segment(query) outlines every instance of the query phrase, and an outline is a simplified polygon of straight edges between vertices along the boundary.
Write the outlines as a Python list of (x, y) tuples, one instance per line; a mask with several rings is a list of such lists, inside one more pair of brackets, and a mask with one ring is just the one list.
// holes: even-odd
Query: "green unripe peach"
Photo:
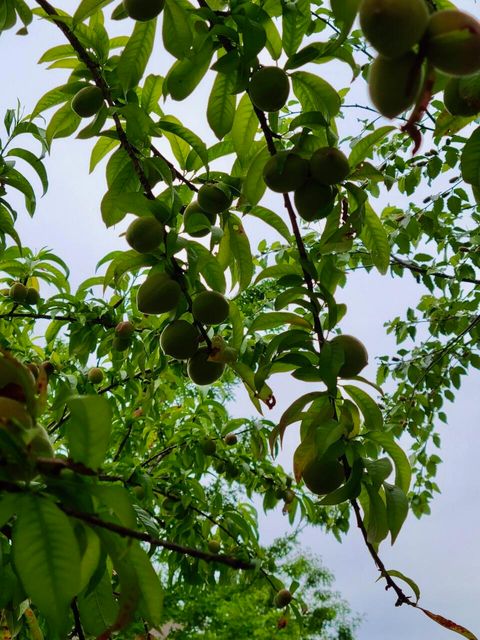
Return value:
[(155, 18), (162, 12), (165, 4), (165, 0), (123, 0), (124, 7), (129, 17), (137, 21), (145, 22)]
[(225, 321), (229, 314), (229, 302), (223, 295), (215, 291), (203, 291), (196, 296), (193, 300), (192, 307), (192, 312), (196, 320), (203, 324), (210, 325), (219, 324)]
[(140, 312), (146, 314), (161, 314), (175, 309), (179, 302), (181, 295), (181, 288), (177, 281), (173, 280), (167, 273), (155, 273), (148, 276), (139, 288), (137, 294), (137, 305)]
[(198, 350), (196, 354), (188, 360), (187, 371), (190, 378), (196, 385), (206, 385), (211, 384), (221, 377), (225, 368), (225, 364), (211, 361), (208, 360), (209, 354), (209, 350), (205, 347)]
[(224, 443), (228, 446), (232, 446), (238, 443), (238, 439), (235, 433), (229, 433), (224, 436)]
[(450, 79), (445, 86), (443, 98), (445, 106), (451, 115), (467, 117), (475, 115), (480, 112), (480, 76), (477, 74), (474, 76), (462, 78), (455, 77)]
[(301, 186), (306, 182), (309, 172), (309, 162), (297, 154), (286, 151), (278, 153), (270, 158), (266, 163), (263, 170), (263, 177), (266, 184), (271, 190), (280, 193), (285, 193), (293, 191)]
[(199, 190), (197, 196), (197, 202), (201, 209), (207, 214), (214, 215), (222, 212), (229, 208), (233, 200), (232, 195), (228, 186), (222, 183), (205, 183)]
[(115, 330), (115, 335), (123, 339), (127, 339), (131, 338), (134, 334), (135, 330), (135, 325), (130, 321), (121, 321), (116, 325)]
[(136, 485), (132, 487), (132, 490), (135, 496), (138, 500), (142, 500), (145, 496), (145, 488), (141, 485)]
[(313, 179), (311, 179), (294, 192), (294, 203), (300, 217), (304, 220), (309, 222), (322, 219), (328, 216), (332, 211), (334, 206), (336, 193), (331, 186), (321, 184)]
[(404, 54), (420, 41), (427, 27), (429, 14), (425, 0), (363, 0), (360, 5), (359, 14), (360, 24), (365, 37), (380, 54), (390, 58), (395, 58)]
[(103, 93), (101, 89), (94, 85), (93, 85), (82, 88), (73, 98), (71, 104), (73, 111), (79, 116), (83, 118), (88, 118), (98, 113), (102, 106), (104, 101)]
[(380, 113), (386, 117), (393, 118), (399, 115), (415, 102), (420, 88), (422, 75), (421, 60), (411, 51), (398, 58), (390, 59), (380, 55), (375, 60), (371, 66), (369, 76), (369, 92), (373, 103)]
[(180, 360), (191, 358), (197, 352), (199, 341), (199, 333), (196, 327), (185, 320), (179, 319), (169, 324), (163, 331), (160, 337), (160, 346), (165, 354)]
[(208, 548), (209, 552), (213, 554), (217, 554), (220, 552), (221, 546), (220, 542), (217, 540), (213, 539), (208, 541)]
[(38, 290), (32, 287), (28, 287), (27, 290), (27, 294), (25, 300), (25, 304), (32, 305), (32, 306), (37, 305), (40, 301), (41, 299)]
[(25, 302), (28, 292), (28, 290), (26, 286), (19, 282), (15, 282), (10, 289), (9, 294), (13, 301), (17, 303), (21, 303)]
[(342, 348), (344, 355), (344, 361), (340, 369), (338, 374), (340, 377), (347, 378), (354, 377), (360, 373), (368, 363), (368, 353), (363, 343), (352, 335), (342, 334), (333, 338), (330, 342), (331, 345), (338, 345)]
[[(32, 428), (33, 424), (32, 418), (26, 410), (24, 404), (16, 400), (4, 397), (0, 397), (0, 425), (10, 426), (11, 427), (17, 423), (26, 429)], [(13, 432), (17, 431), (17, 427), (13, 427)]]
[(96, 385), (101, 383), (103, 381), (104, 375), (103, 370), (97, 367), (92, 367), (88, 372), (87, 377), (89, 382)]
[(344, 482), (345, 476), (343, 467), (339, 461), (335, 459), (328, 459), (321, 457), (315, 459), (307, 464), (302, 474), (303, 481), (311, 492), (317, 495), (325, 495), (337, 489)]
[(132, 341), (131, 342), (131, 338), (123, 338), (119, 336), (115, 336), (112, 341), (112, 350), (114, 351), (123, 352), (127, 350), (131, 345)]
[(30, 440), (29, 447), (30, 451), (35, 457), (48, 458), (54, 458), (54, 451), (47, 432), (42, 426), (37, 426), (34, 430), (34, 437)]
[(346, 179), (350, 171), (349, 161), (343, 152), (336, 148), (332, 147), (323, 147), (316, 150), (313, 154), (310, 160), (310, 173), (315, 180), (322, 184), (331, 185), (339, 183)]
[(252, 76), (249, 85), (249, 94), (253, 104), (259, 109), (263, 111), (270, 112), (278, 111), (286, 104), (290, 90), (289, 78), (285, 71), (277, 67), (271, 66), (266, 66), (255, 72)]
[(212, 439), (205, 439), (202, 443), (202, 450), (205, 455), (214, 455), (216, 451), (216, 441)]
[(126, 232), (126, 238), (127, 242), (133, 249), (139, 253), (148, 253), (157, 249), (160, 245), (164, 238), (164, 228), (154, 217), (141, 217), (134, 220), (129, 226)]
[(287, 606), (292, 600), (292, 596), (291, 592), (287, 589), (281, 589), (276, 594), (274, 599), (274, 603), (277, 608), (283, 608)]
[(461, 11), (455, 10), (445, 10), (432, 13), (430, 17), (425, 36), (425, 51), (428, 59), (436, 68), (445, 73), (456, 76), (470, 75), (480, 70), (480, 23), (473, 17)]
[(216, 214), (212, 214), (207, 212), (201, 208), (197, 201), (192, 201), (186, 208), (183, 215), (183, 223), (186, 232), (193, 237), (202, 237), (207, 235), (210, 231), (212, 226), (215, 222), (216, 218)]

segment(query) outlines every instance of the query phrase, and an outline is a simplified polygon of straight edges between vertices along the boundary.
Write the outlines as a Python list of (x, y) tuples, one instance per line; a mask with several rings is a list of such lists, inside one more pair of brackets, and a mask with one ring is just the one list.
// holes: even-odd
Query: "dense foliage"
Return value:
[[(281, 505), (290, 522), (317, 524), (340, 538), (354, 520), (386, 585), (396, 593), (397, 604), (417, 607), (419, 592), (412, 579), (386, 569), (379, 546), (388, 536), (394, 544), (409, 510), (424, 515), (438, 487), (435, 481), (446, 401), (453, 401), (464, 376), (479, 365), (478, 249), (480, 130), (471, 126), (480, 111), (480, 24), (445, 0), (229, 0), (126, 0), (111, 11), (112, 0), (81, 0), (72, 15), (44, 0), (0, 0), (0, 31), (14, 51), (19, 35), (34, 37), (37, 19), (46, 20), (62, 38), (39, 61), (66, 71), (64, 84), (40, 96), (30, 115), (9, 108), (5, 113), (0, 162), (0, 268), (4, 285), (0, 301), (0, 605), (5, 637), (67, 638), (147, 637), (174, 620), (189, 628), (188, 637), (209, 637), (204, 619), (214, 620), (215, 637), (246, 622), (238, 611), (229, 623), (228, 602), (243, 594), (254, 625), (237, 633), (269, 638), (269, 627), (286, 628), (285, 637), (352, 637), (348, 619), (324, 630), (311, 591), (324, 575), (305, 559), (286, 566), (281, 553), (261, 548), (253, 499), (260, 496), (266, 513)], [(92, 139), (90, 172), (105, 164), (107, 188), (98, 209), (109, 229), (133, 214), (123, 249), (101, 259), (99, 272), (71, 291), (68, 263), (46, 248), (36, 252), (23, 245), (14, 225), (19, 213), (35, 214), (38, 187), (49, 188), (43, 158), (54, 151), (56, 138)], [(356, 268), (401, 277), (409, 272), (422, 287), (419, 304), (387, 325), (399, 344), (396, 357), (380, 357), (376, 381), (361, 377), (369, 355), (358, 338), (340, 333), (347, 308), (336, 296)], [(272, 375), (280, 373), (305, 383), (305, 392), (287, 408), (277, 425), (267, 418), (276, 401)], [(205, 83), (210, 89), (198, 132), (175, 117), (175, 103), (186, 100), (198, 111), (197, 92)], [(275, 461), (286, 429), (301, 423), (291, 478)], [(242, 418), (230, 418), (226, 406), (242, 383), (253, 403)], [(174, 59), (165, 77), (146, 70), (157, 42)], [(349, 68), (350, 85), (336, 88), (322, 76), (332, 68)], [(253, 247), (247, 229), (253, 219), (276, 236)], [(473, 640), (475, 635), (447, 619), (422, 609), (431, 619)], [(341, 603), (326, 604), (331, 618), (341, 615)], [(126, 34), (112, 36), (115, 20)], [(203, 134), (207, 123), (217, 140)]]

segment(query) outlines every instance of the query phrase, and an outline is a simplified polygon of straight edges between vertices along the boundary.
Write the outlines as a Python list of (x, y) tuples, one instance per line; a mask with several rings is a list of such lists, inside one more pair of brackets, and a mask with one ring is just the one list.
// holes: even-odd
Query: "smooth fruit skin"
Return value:
[(206, 385), (211, 384), (220, 378), (224, 372), (225, 366), (223, 363), (213, 362), (208, 360), (209, 354), (209, 350), (205, 347), (198, 350), (196, 354), (188, 361), (187, 368), (188, 375), (193, 382), (198, 385)]
[(215, 291), (203, 291), (196, 296), (193, 300), (192, 307), (192, 312), (196, 320), (203, 324), (210, 325), (219, 324), (225, 321), (229, 314), (229, 302), (223, 295)]
[(96, 114), (101, 108), (104, 101), (104, 97), (101, 89), (96, 86), (92, 85), (82, 88), (73, 98), (71, 104), (73, 111), (79, 116), (83, 118), (89, 118)]
[(360, 25), (366, 38), (379, 53), (390, 58), (395, 58), (404, 54), (420, 41), (427, 27), (429, 14), (425, 0), (363, 0), (360, 6), (359, 13)]
[(181, 295), (181, 289), (179, 284), (166, 273), (155, 273), (148, 276), (139, 288), (137, 294), (137, 306), (140, 312), (146, 314), (158, 314), (165, 313), (174, 309), (178, 305)]
[(233, 199), (228, 187), (222, 183), (205, 183), (199, 190), (197, 196), (197, 203), (206, 214), (214, 215), (222, 212), (229, 208)]
[(28, 290), (26, 286), (19, 282), (12, 284), (9, 293), (10, 297), (17, 303), (25, 302), (28, 292)]
[(339, 461), (335, 459), (326, 459), (321, 457), (315, 459), (306, 465), (305, 469), (303, 470), (302, 477), (305, 484), (311, 492), (317, 495), (325, 495), (337, 489), (344, 482), (345, 476), (343, 467)]
[(383, 56), (378, 56), (370, 67), (369, 80), (369, 88), (371, 100), (380, 113), (386, 117), (393, 118), (399, 115), (414, 103), (420, 88), (422, 73), (420, 60), (412, 51), (397, 59), (390, 59)]
[(344, 362), (339, 371), (339, 376), (345, 378), (354, 377), (360, 373), (368, 363), (368, 353), (363, 343), (353, 336), (343, 334), (333, 338), (330, 342), (331, 345), (340, 345), (344, 352)]
[(333, 147), (323, 147), (316, 150), (313, 154), (310, 160), (310, 172), (312, 177), (317, 181), (322, 184), (330, 185), (337, 184), (345, 180), (350, 172), (350, 167), (347, 157), (340, 150)]
[(266, 163), (263, 170), (263, 177), (266, 184), (272, 191), (280, 193), (286, 193), (294, 190), (302, 186), (308, 178), (309, 172), (309, 162), (297, 154), (286, 151), (280, 152), (270, 158)]
[(197, 328), (193, 325), (185, 320), (175, 320), (164, 329), (160, 337), (160, 346), (165, 354), (180, 360), (189, 359), (195, 354), (198, 348), (199, 340), (199, 334)]
[(163, 9), (165, 4), (165, 0), (124, 0), (123, 4), (126, 11), (130, 18), (138, 21), (145, 22), (153, 19), (159, 15)]
[(88, 379), (88, 381), (92, 383), (93, 384), (99, 384), (103, 381), (104, 375), (102, 369), (101, 369), (97, 367), (94, 367), (89, 370), (87, 375)]
[(428, 59), (434, 66), (445, 73), (456, 76), (463, 76), (472, 74), (480, 70), (480, 23), (470, 15), (456, 10), (446, 10), (433, 13), (430, 18), (425, 36), (425, 51)]
[(134, 220), (129, 226), (126, 232), (126, 239), (131, 248), (140, 253), (148, 253), (157, 249), (163, 240), (164, 236), (164, 228), (154, 217), (141, 217)]
[(311, 178), (301, 187), (294, 192), (294, 203), (300, 217), (304, 220), (309, 222), (322, 219), (328, 216), (332, 211), (334, 206), (336, 193), (330, 186), (321, 184)]
[(202, 209), (196, 200), (190, 203), (186, 208), (183, 215), (183, 223), (186, 232), (193, 237), (203, 237), (209, 234), (211, 229), (216, 220), (216, 214), (209, 213)]
[(277, 593), (274, 599), (274, 603), (277, 608), (283, 608), (287, 606), (292, 600), (292, 595), (289, 590), (285, 589), (280, 589)]
[(260, 69), (252, 75), (249, 85), (249, 94), (253, 104), (260, 110), (268, 112), (274, 112), (279, 110), (286, 104), (290, 90), (289, 78), (285, 71), (277, 67), (272, 66), (268, 66)]
[(455, 77), (450, 79), (445, 86), (443, 98), (445, 106), (449, 113), (454, 116), (462, 116), (466, 117), (475, 115), (480, 112), (480, 73), (474, 76), (462, 78)]

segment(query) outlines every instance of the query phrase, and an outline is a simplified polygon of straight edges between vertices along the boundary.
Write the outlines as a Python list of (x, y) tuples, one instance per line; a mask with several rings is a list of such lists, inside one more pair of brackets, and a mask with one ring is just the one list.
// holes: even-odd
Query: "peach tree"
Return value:
[[(435, 481), (446, 401), (453, 401), (464, 376), (479, 365), (478, 226), (480, 131), (473, 126), (480, 111), (480, 23), (447, 0), (128, 0), (81, 0), (70, 14), (46, 0), (0, 0), (0, 31), (12, 49), (34, 34), (38, 20), (46, 21), (63, 40), (44, 53), (40, 62), (65, 71), (65, 83), (43, 94), (26, 118), (19, 109), (5, 111), (0, 170), (1, 297), (0, 432), (1, 620), (5, 637), (66, 638), (148, 637), (170, 619), (162, 610), (163, 592), (181, 584), (186, 601), (235, 577), (241, 586), (260, 582), (270, 606), (281, 610), (278, 625), (309, 618), (300, 580), (288, 582), (259, 544), (254, 500), (262, 499), (265, 512), (281, 507), (291, 523), (310, 522), (340, 537), (353, 521), (396, 604), (419, 609), (436, 622), (472, 640), (476, 637), (466, 628), (418, 606), (419, 591), (412, 579), (384, 565), (379, 545), (389, 537), (393, 545), (410, 510), (419, 517), (427, 512), (438, 487)], [(91, 173), (104, 166), (107, 188), (98, 206), (100, 225), (125, 227), (124, 249), (105, 255), (92, 276), (71, 292), (68, 263), (48, 249), (35, 251), (23, 245), (15, 226), (17, 212), (35, 215), (37, 187), (49, 188), (43, 157), (55, 152), (57, 138), (91, 140)], [(421, 287), (419, 304), (387, 323), (399, 346), (394, 357), (378, 354), (375, 380), (362, 376), (369, 354), (359, 338), (342, 332), (342, 321), (349, 312), (338, 296), (358, 268), (371, 278), (412, 276)], [(277, 403), (277, 373), (303, 383), (304, 389), (274, 422), (267, 414)], [(286, 430), (300, 424), (291, 475), (276, 461)], [(177, 103), (184, 101), (197, 111), (203, 124), (195, 131), (175, 115)], [(253, 404), (234, 419), (226, 409), (241, 384)], [(164, 76), (155, 71), (154, 46), (172, 61)], [(349, 70), (346, 86), (333, 86), (337, 69)], [(267, 238), (254, 245), (254, 228)]]

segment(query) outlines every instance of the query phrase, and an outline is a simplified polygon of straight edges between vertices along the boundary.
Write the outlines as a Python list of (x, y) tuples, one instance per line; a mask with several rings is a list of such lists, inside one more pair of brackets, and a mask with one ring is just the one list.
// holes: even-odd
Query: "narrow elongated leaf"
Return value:
[(177, 0), (166, 0), (163, 12), (162, 34), (164, 47), (171, 55), (178, 59), (184, 58), (188, 53), (192, 45), (193, 39), (193, 31), (189, 14)]
[(142, 616), (154, 627), (159, 627), (162, 621), (163, 601), (163, 590), (159, 579), (146, 552), (142, 549), (137, 542), (131, 546), (129, 553), (130, 560), (137, 574), (141, 593), (139, 605)]
[(409, 489), (411, 478), (411, 468), (408, 458), (405, 453), (394, 440), (391, 434), (378, 431), (375, 431), (365, 434), (365, 437), (379, 444), (390, 456), (394, 462), (396, 473), (395, 484), (402, 489), (405, 494), (407, 494)]
[(207, 41), (198, 53), (191, 57), (176, 61), (166, 76), (166, 89), (173, 99), (177, 101), (181, 101), (188, 97), (196, 88), (208, 70), (213, 53), (211, 41)]
[(295, 264), (288, 265), (286, 264), (281, 264), (277, 265), (274, 265), (267, 267), (262, 271), (258, 275), (253, 283), (258, 284), (262, 279), (272, 278), (276, 279), (283, 276), (287, 276), (296, 275), (301, 276), (302, 272), (300, 266)]
[(367, 158), (368, 158), (380, 141), (384, 139), (391, 131), (395, 130), (395, 127), (391, 126), (385, 126), (379, 128), (363, 137), (353, 146), (349, 156), (349, 163), (352, 170)]
[(296, 314), (289, 312), (270, 312), (260, 314), (253, 322), (250, 327), (250, 332), (261, 331), (271, 329), (287, 324), (299, 326), (311, 329), (310, 323), (304, 318)]
[(379, 272), (383, 275), (387, 272), (390, 261), (390, 246), (387, 234), (380, 220), (373, 209), (367, 201), (365, 204), (365, 211), (364, 222), (360, 236), (366, 247), (369, 251), (373, 262)]
[(70, 603), (79, 588), (80, 574), (80, 558), (78, 546), (70, 521), (64, 513), (50, 501), (38, 496), (22, 496), (20, 508), (13, 532), (13, 551), (15, 566), (27, 594), (47, 619), (54, 629), (59, 630), (65, 624)]
[(114, 0), (82, 0), (80, 3), (73, 16), (73, 24), (81, 22), (92, 15), (99, 10), (110, 3)]
[(70, 417), (68, 421), (66, 431), (70, 455), (76, 462), (80, 462), (93, 469), (99, 468), (103, 461), (109, 445), (110, 438), (112, 417), (110, 404), (106, 398), (96, 395), (90, 396), (78, 396), (69, 398), (67, 402), (70, 410)]
[(254, 271), (253, 260), (249, 240), (239, 219), (231, 217), (229, 220), (229, 236), (230, 248), (235, 260), (236, 270), (236, 274), (239, 286), (239, 290), (242, 291), (248, 287), (252, 279)]
[(232, 92), (233, 86), (232, 77), (226, 74), (217, 73), (209, 98), (207, 109), (207, 120), (212, 130), (220, 141), (231, 130), (234, 119), (236, 104), (236, 97)]
[(125, 92), (139, 83), (144, 73), (147, 64), (153, 49), (156, 27), (156, 19), (143, 22), (137, 21), (132, 34), (120, 57), (118, 64), (117, 71), (120, 82)]
[(291, 234), (289, 228), (283, 220), (278, 214), (271, 210), (261, 206), (255, 206), (248, 213), (248, 215), (253, 216), (261, 220), (277, 231), (287, 242), (291, 242)]
[(242, 186), (242, 196), (250, 205), (255, 205), (259, 202), (266, 190), (266, 184), (263, 178), (263, 169), (270, 155), (267, 145), (265, 143), (259, 150), (252, 159)]
[(387, 515), (388, 526), (391, 534), (391, 543), (393, 545), (408, 514), (408, 501), (407, 497), (400, 487), (395, 486), (388, 483), (384, 483), (384, 487), (386, 499)]
[(418, 606), (416, 607), (431, 619), (441, 626), (460, 635), (461, 635), (469, 640), (478, 640), (478, 637), (473, 633), (461, 625), (458, 624), (449, 619)]
[(95, 145), (92, 151), (89, 168), (90, 174), (94, 170), (97, 165), (106, 155), (112, 151), (119, 145), (119, 141), (114, 138), (104, 136), (100, 136)]
[(208, 164), (208, 152), (205, 143), (194, 133), (189, 129), (185, 127), (180, 123), (171, 118), (163, 118), (158, 122), (157, 126), (163, 131), (169, 132), (180, 138), (189, 144), (192, 149), (196, 152), (206, 167)]
[(159, 101), (162, 95), (163, 79), (161, 76), (150, 74), (145, 80), (141, 97), (141, 107), (147, 114), (157, 109)]
[(11, 518), (15, 514), (17, 510), (17, 497), (14, 493), (2, 495), (0, 499), (0, 528), (4, 526)]
[(350, 385), (346, 385), (343, 387), (348, 394), (359, 408), (363, 415), (366, 428), (373, 430), (383, 430), (383, 418), (382, 413), (376, 402), (364, 391), (357, 387)]
[(337, 91), (327, 82), (320, 77), (308, 72), (302, 71), (295, 71), (291, 76), (294, 92), (303, 107), (304, 111), (311, 112), (316, 111), (320, 112), (328, 119), (335, 117), (338, 113), (340, 109), (341, 101)]
[(293, 7), (287, 3), (283, 3), (282, 27), (282, 40), (283, 48), (288, 57), (296, 52), (306, 33), (311, 21), (310, 8), (310, 4), (309, 0), (297, 0)]
[(389, 529), (388, 528), (386, 506), (378, 492), (378, 490), (367, 485), (367, 490), (369, 503), (367, 523), (367, 538), (370, 543), (377, 544), (381, 542), (388, 534)]
[(118, 606), (114, 598), (110, 576), (105, 572), (101, 579), (97, 584), (93, 590), (83, 595), (78, 598), (78, 607), (83, 628), (86, 633), (93, 636), (97, 636), (112, 625), (116, 618), (118, 613)]
[(241, 163), (243, 163), (245, 159), (248, 155), (258, 127), (258, 121), (252, 104), (248, 94), (244, 94), (239, 103), (234, 118), (231, 134), (234, 149)]
[(462, 178), (468, 183), (477, 187), (480, 187), (480, 127), (477, 127), (463, 147), (460, 164), (461, 168)]
[(8, 157), (14, 156), (21, 158), (31, 166), (38, 176), (41, 182), (43, 189), (43, 194), (45, 194), (48, 188), (48, 179), (47, 175), (46, 170), (42, 162), (36, 155), (29, 151), (25, 149), (17, 148), (13, 148), (8, 151)]
[(345, 484), (327, 495), (320, 501), (320, 504), (325, 505), (333, 505), (357, 498), (360, 494), (361, 490), (361, 482), (363, 471), (363, 464), (361, 460), (356, 460), (353, 465), (351, 473)]
[(81, 119), (72, 109), (69, 102), (60, 108), (53, 116), (48, 125), (46, 131), (46, 139), (48, 144), (50, 144), (54, 138), (62, 138), (71, 136), (76, 130), (80, 124)]
[[(406, 576), (398, 570), (388, 570), (387, 572), (391, 577), (395, 577), (400, 579), (410, 586), (416, 597), (416, 603), (420, 598), (420, 590), (417, 584), (410, 578)], [(383, 579), (381, 575), (378, 579), (379, 580)]]

